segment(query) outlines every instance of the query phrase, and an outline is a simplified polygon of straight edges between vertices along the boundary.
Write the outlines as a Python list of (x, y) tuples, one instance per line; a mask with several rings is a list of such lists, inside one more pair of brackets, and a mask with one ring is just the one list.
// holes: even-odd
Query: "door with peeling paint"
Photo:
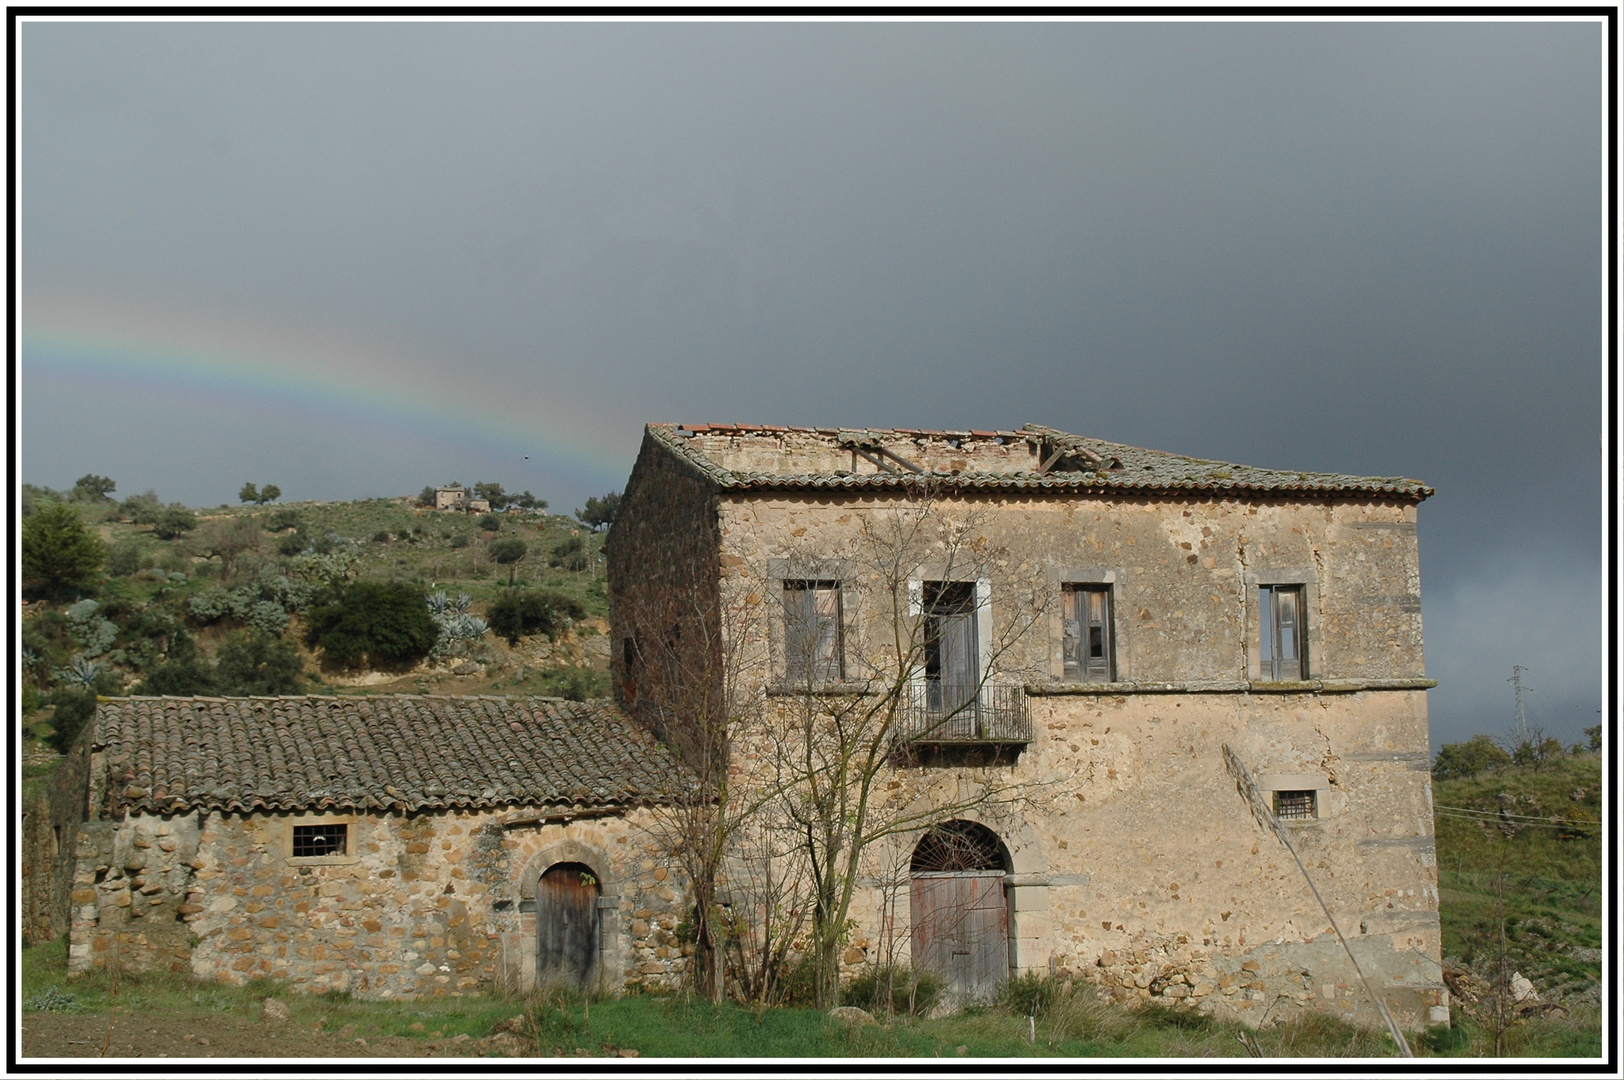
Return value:
[(913, 960), (918, 968), (941, 975), (946, 995), (960, 1002), (987, 1002), (1009, 976), (1008, 912), (1003, 871), (972, 871), (953, 873), (914, 873), (910, 881)]
[(561, 984), (584, 988), (596, 972), (600, 942), (598, 899), (601, 889), (595, 874), (582, 863), (561, 863), (551, 867), (540, 878), (536, 891), (537, 963), (537, 983), (541, 986)]

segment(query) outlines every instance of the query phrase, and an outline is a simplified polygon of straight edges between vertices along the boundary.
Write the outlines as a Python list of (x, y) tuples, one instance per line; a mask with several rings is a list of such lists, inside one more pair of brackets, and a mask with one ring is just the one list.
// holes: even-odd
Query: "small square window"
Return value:
[(1311, 820), (1317, 818), (1316, 805), (1316, 790), (1298, 790), (1296, 791), (1274, 791), (1274, 813), (1276, 818), (1282, 820)]
[(292, 858), (306, 858), (344, 856), (348, 854), (348, 824), (328, 824), (315, 825), (294, 825), (292, 831)]

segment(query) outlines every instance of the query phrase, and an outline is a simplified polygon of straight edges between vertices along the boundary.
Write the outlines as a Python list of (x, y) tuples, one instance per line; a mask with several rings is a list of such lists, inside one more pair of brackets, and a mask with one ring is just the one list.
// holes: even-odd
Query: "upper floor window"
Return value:
[(1298, 585), (1267, 585), (1259, 587), (1261, 640), (1260, 645), (1261, 676), (1268, 681), (1294, 681), (1308, 678), (1305, 607), (1303, 586)]
[(823, 580), (785, 580), (784, 587), (786, 677), (789, 681), (819, 684), (838, 682), (844, 679), (841, 591), (839, 582)]
[(1072, 681), (1107, 682), (1114, 680), (1114, 652), (1111, 589), (1110, 585), (1067, 585), (1063, 592), (1064, 658), (1064, 676)]

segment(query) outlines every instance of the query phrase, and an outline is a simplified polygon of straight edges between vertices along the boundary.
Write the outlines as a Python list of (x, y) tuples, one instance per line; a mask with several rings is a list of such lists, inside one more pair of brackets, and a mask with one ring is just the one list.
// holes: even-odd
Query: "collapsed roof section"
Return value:
[(732, 490), (906, 488), (928, 483), (961, 490), (1047, 490), (1080, 492), (1323, 495), (1381, 497), (1420, 502), (1435, 491), (1414, 479), (1274, 470), (1190, 457), (1088, 438), (1031, 423), (1018, 430), (839, 429), (737, 424), (654, 424), (647, 426), (649, 435), (719, 488)]

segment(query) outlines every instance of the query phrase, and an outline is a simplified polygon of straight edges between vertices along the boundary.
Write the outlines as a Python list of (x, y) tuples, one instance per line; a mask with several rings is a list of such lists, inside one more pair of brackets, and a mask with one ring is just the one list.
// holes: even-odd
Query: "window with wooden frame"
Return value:
[(329, 864), (353, 862), (354, 819), (351, 815), (311, 817), (301, 816), (288, 821), (285, 834), (285, 849), (290, 860), (301, 863)]
[(1109, 682), (1115, 679), (1114, 646), (1111, 585), (1107, 584), (1074, 584), (1063, 588), (1064, 678), (1078, 682)]
[(1266, 681), (1296, 681), (1308, 678), (1305, 595), (1302, 585), (1261, 585), (1259, 589), (1260, 633), (1260, 675)]
[(783, 587), (785, 622), (785, 674), (788, 682), (819, 685), (842, 682), (844, 678), (843, 641), (843, 621), (840, 582), (830, 580), (784, 580)]

